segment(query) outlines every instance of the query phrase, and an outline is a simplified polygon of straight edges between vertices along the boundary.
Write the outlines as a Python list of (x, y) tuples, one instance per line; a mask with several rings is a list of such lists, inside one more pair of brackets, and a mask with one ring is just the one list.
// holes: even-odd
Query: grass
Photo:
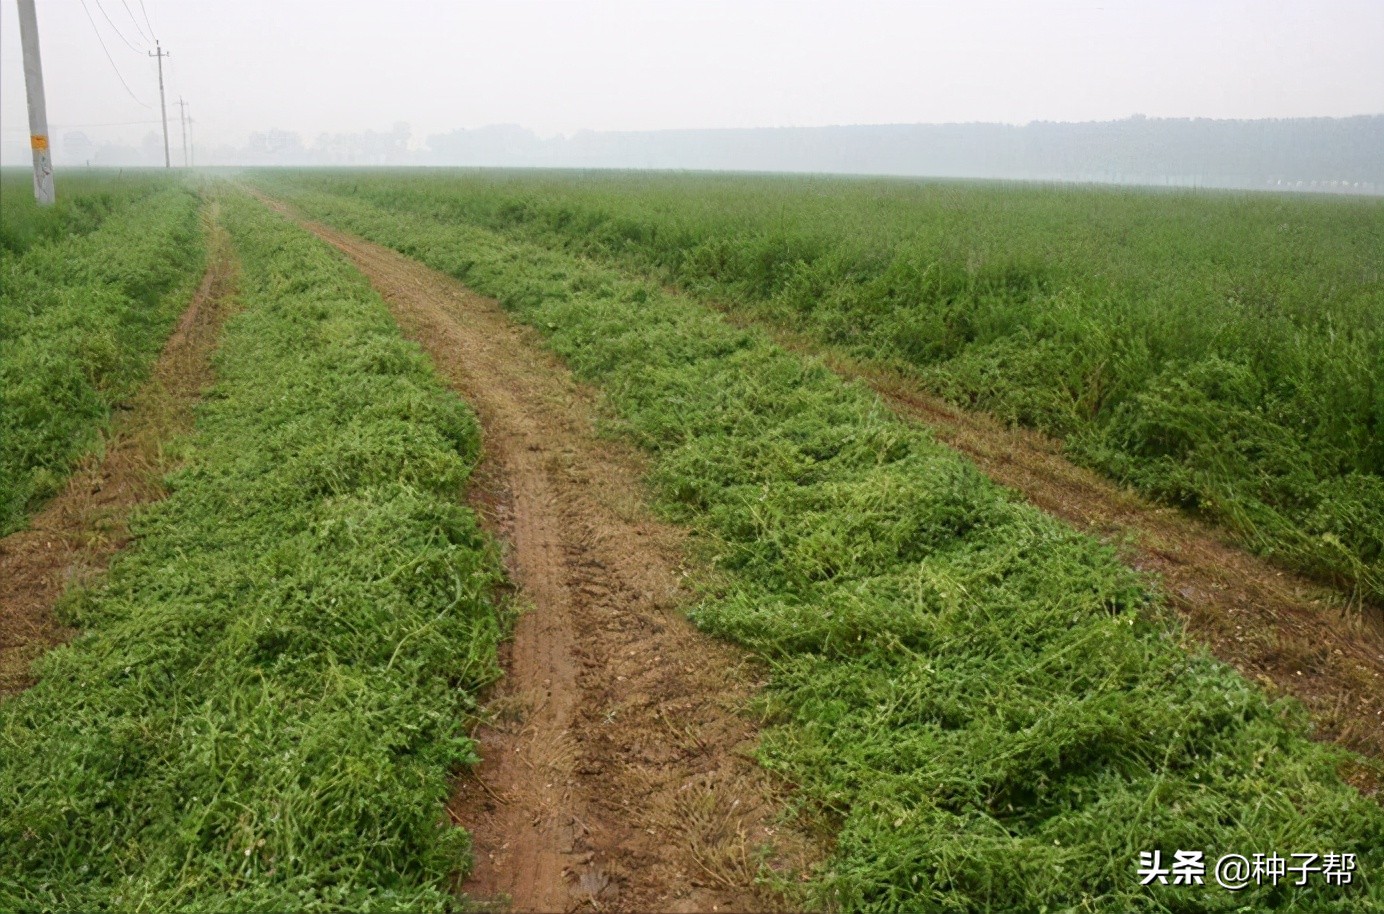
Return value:
[[(734, 329), (708, 307), (664, 291), (656, 281), (469, 223), (455, 213), (438, 219), (406, 204), (393, 212), (360, 199), (314, 192), (319, 180), (267, 175), (260, 180), (313, 216), (389, 245), (496, 297), (520, 320), (537, 328), (578, 375), (602, 387), (626, 435), (653, 454), (652, 481), (667, 515), (694, 528), (716, 570), (694, 618), (703, 628), (750, 648), (772, 671), (760, 760), (796, 786), (803, 809), (833, 830), (836, 851), (810, 883), (815, 905), (862, 911), (1101, 911), (1384, 910), (1384, 808), (1341, 781), (1341, 769), (1369, 764), (1340, 749), (1312, 742), (1298, 706), (1276, 702), (1204, 653), (1184, 651), (1179, 631), (1146, 581), (1120, 564), (1112, 551), (1009, 496), (919, 427), (896, 419), (871, 393), (771, 344), (763, 333)], [(1234, 894), (1215, 887), (1139, 886), (1135, 871), (1140, 851), (1225, 853), (1357, 853), (1357, 877), (1350, 887), (1261, 885)]]
[(227, 323), (216, 366), (219, 379), (200, 413), (185, 467), (170, 478), (171, 495), (135, 518), (136, 546), (116, 559), (104, 584), (69, 596), (61, 610), (86, 634), (40, 660), (38, 685), (0, 705), (0, 910), (445, 910), (454, 906), (450, 880), (468, 864), (468, 835), (448, 823), (444, 808), (453, 769), (477, 760), (467, 729), (477, 691), (495, 679), (500, 621), (490, 593), (501, 574), (496, 554), (459, 498), (479, 452), (478, 429), (469, 409), (439, 383), (417, 348), (402, 340), (385, 307), (363, 280), (323, 245), (247, 199), (228, 196), (221, 209), (242, 262), (241, 311)]
[(0, 536), (25, 526), (29, 514), (60, 490), (75, 462), (100, 447), (112, 410), (132, 395), (156, 358), (199, 277), (204, 254), (196, 193), (181, 184), (148, 178), (132, 182), (91, 179), (64, 184), (64, 204), (51, 210), (38, 211), (30, 197), (16, 196), (8, 173), (5, 182), (3, 247), (0, 251)]
[(96, 229), (111, 215), (167, 187), (169, 182), (164, 175), (113, 173), (101, 170), (64, 174), (57, 203), (50, 207), (39, 208), (33, 199), (31, 170), (6, 168), (0, 171), (0, 250), (13, 254), (21, 254), (37, 244), (86, 234)]
[(1384, 605), (1384, 249), (1384, 201), (860, 179), (588, 173), (440, 171), (404, 177), (361, 173), (301, 176), (302, 184), (429, 217), (481, 225), (530, 242), (607, 262), (904, 372), (951, 401), (1062, 437), (1071, 457), (1153, 497), (1214, 519), (1250, 548), (1287, 566), (1337, 583), (1367, 600)]

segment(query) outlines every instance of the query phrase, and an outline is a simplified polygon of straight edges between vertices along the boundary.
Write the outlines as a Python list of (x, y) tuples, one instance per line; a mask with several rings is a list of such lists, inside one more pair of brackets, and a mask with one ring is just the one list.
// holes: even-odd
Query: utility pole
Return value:
[(190, 136), (189, 148), (191, 165), (195, 168), (195, 135), (193, 132), (194, 119), (189, 116), (187, 120)]
[(38, 206), (52, 206), (55, 202), (55, 190), (46, 116), (46, 107), (34, 0), (18, 0), (20, 28), (34, 174), (34, 194)]
[(171, 55), (162, 51), (160, 46), (156, 39), (156, 52), (148, 52), (148, 56), (155, 56), (158, 60), (159, 85), (165, 155), (165, 168), (171, 168), (171, 160), (169, 152), (168, 130), (162, 68), (162, 59)]
[(184, 167), (190, 167), (190, 163), (187, 130), (187, 118), (186, 114), (187, 104), (180, 95), (177, 103), (180, 109), (180, 121), (184, 161)]

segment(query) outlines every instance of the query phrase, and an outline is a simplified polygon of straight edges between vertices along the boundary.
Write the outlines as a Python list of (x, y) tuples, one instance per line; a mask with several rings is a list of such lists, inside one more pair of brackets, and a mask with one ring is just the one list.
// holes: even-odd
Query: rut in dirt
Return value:
[[(407, 336), (423, 345), (441, 375), (474, 407), (483, 426), (485, 458), (474, 477), (471, 500), (489, 530), (507, 545), (507, 568), (527, 605), (504, 657), (507, 675), (491, 704), (497, 719), (476, 733), (484, 759), (478, 771), (461, 779), (449, 812), (473, 834), (476, 868), (461, 890), (474, 898), (507, 903), (519, 911), (741, 911), (777, 908), (782, 900), (755, 882), (761, 863), (794, 872), (821, 854), (810, 841), (776, 822), (781, 807), (772, 783), (751, 757), (757, 730), (743, 710), (763, 683), (742, 652), (699, 633), (679, 610), (691, 597), (682, 585), (682, 533), (649, 515), (641, 482), (645, 467), (637, 452), (596, 435), (597, 401), (528, 330), (515, 324), (494, 301), (476, 295), (453, 280), (395, 252), (316, 223), (301, 224), (345, 253), (385, 299)], [(292, 218), (291, 210), (260, 197)]]
[(76, 634), (57, 619), (53, 607), (69, 587), (82, 585), (98, 576), (129, 539), (127, 521), (136, 508), (163, 496), (162, 479), (178, 462), (165, 448), (169, 441), (192, 430), (195, 407), (203, 390), (212, 380), (211, 356), (234, 295), (235, 265), (228, 240), (217, 222), (216, 204), (211, 202), (202, 212), (209, 259), (206, 272), (145, 382), (128, 404), (117, 408), (102, 456), (89, 456), (74, 469), (64, 489), (33, 517), (29, 527), (0, 539), (0, 700), (32, 685), (31, 664), (37, 657)]

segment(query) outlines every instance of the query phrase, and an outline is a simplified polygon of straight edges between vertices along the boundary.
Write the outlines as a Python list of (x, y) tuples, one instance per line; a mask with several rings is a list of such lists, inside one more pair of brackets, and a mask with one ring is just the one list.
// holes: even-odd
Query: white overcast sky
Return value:
[[(158, 93), (153, 61), (142, 53), (151, 30), (169, 52), (170, 101), (180, 94), (190, 102), (199, 144), (243, 143), (248, 132), (276, 128), (298, 131), (309, 142), (322, 132), (386, 131), (395, 120), (409, 122), (417, 142), (430, 133), (498, 123), (516, 123), (546, 135), (594, 130), (939, 122), (1115, 119), (1131, 115), (1248, 118), (1384, 113), (1384, 0), (1167, 0), (1082, 2), (973, 0), (946, 2), (719, 2), (374, 0), (84, 0), (38, 0), (38, 13), (51, 133), (82, 129), (97, 141), (139, 141), (157, 117)], [(15, 0), (0, 0), (0, 124), (7, 149), (27, 135)], [(97, 32), (139, 101), (126, 94), (97, 40)]]

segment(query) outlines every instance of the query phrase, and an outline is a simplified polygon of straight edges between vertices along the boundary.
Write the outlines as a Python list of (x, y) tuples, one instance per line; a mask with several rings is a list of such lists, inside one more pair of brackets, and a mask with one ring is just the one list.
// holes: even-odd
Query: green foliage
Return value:
[(500, 576), (499, 561), (459, 497), (479, 452), (478, 428), (467, 408), (437, 381), (417, 348), (401, 339), (384, 306), (356, 274), (321, 244), (247, 199), (227, 199), (222, 209), (243, 260), (242, 312), (229, 321), (217, 363), (219, 380), (200, 413), (188, 465), (171, 478), (172, 495), (143, 512), (134, 525), (139, 544), (116, 560), (104, 585), (69, 598), (64, 611), (86, 634), (40, 661), (38, 685), (0, 706), (0, 910), (444, 910), (452, 906), (449, 877), (467, 864), (468, 835), (448, 825), (444, 809), (452, 771), (477, 759), (466, 729), (478, 690), (495, 679), (499, 621), (490, 594)]
[[(149, 371), (199, 275), (203, 256), (196, 197), (188, 188), (150, 179), (124, 186), (114, 180), (92, 183), (88, 195), (64, 185), (71, 202), (52, 210), (38, 211), (28, 197), (28, 217), (11, 192), (5, 175), (5, 249), (0, 251), (0, 536), (24, 526), (28, 513), (60, 489), (74, 463), (98, 445), (112, 408), (130, 396)], [(12, 245), (11, 220), (21, 221), (37, 213), (41, 216), (23, 223), (33, 230), (29, 243)]]
[(1353, 587), (1378, 603), (1384, 598), (1384, 326), (1384, 201), (867, 179), (445, 171), (407, 179), (369, 174), (306, 176), (301, 183), (446, 221), (464, 221), (648, 274), (655, 279), (911, 373), (947, 399), (1067, 438), (1073, 457), (1149, 494), (1192, 508), (1224, 524), (1247, 545), (1283, 563)]
[(36, 244), (89, 233), (99, 227), (108, 216), (167, 187), (169, 182), (164, 175), (111, 173), (103, 171), (65, 173), (61, 181), (61, 191), (55, 206), (39, 208), (33, 198), (32, 173), (27, 169), (6, 169), (0, 172), (0, 250), (18, 255)]
[[(1270, 701), (1237, 674), (1201, 653), (1188, 653), (1145, 582), (1118, 562), (1111, 550), (1006, 495), (920, 427), (898, 420), (868, 392), (770, 344), (761, 333), (735, 330), (705, 307), (609, 267), (445, 217), (432, 218), (311, 191), (285, 176), (272, 185), (311, 215), (394, 247), (499, 298), (518, 318), (534, 326), (577, 373), (601, 386), (630, 436), (654, 454), (653, 482), (670, 517), (693, 526), (721, 570), (694, 616), (701, 626), (753, 649), (771, 669), (761, 761), (788, 780), (834, 826), (836, 851), (813, 882), (821, 905), (860, 911), (1103, 911), (1384, 910), (1384, 809), (1340, 781), (1336, 768), (1352, 756), (1309, 740), (1298, 709)], [(1352, 887), (1252, 887), (1241, 894), (1205, 887), (1137, 885), (1139, 851), (1230, 853), (1338, 852), (1359, 854), (1359, 871)]]

